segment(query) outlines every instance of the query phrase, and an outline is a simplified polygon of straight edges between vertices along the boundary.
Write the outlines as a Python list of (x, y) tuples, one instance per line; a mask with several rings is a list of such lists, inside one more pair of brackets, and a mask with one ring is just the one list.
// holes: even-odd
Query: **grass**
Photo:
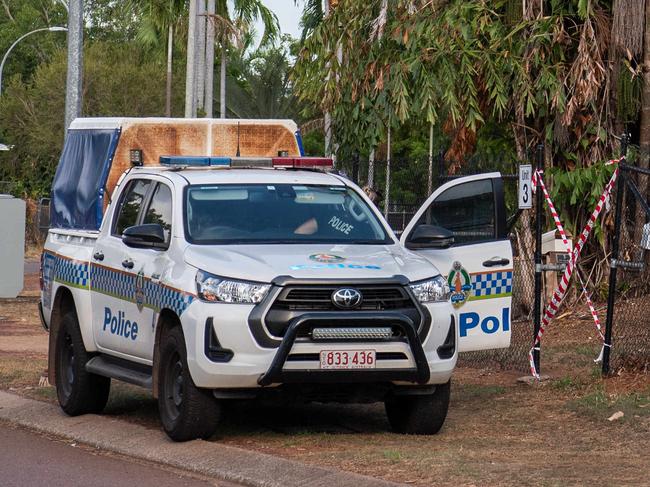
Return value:
[(402, 455), (399, 451), (391, 450), (384, 450), (383, 453), (384, 458), (388, 460), (393, 463), (399, 463), (402, 459)]
[(506, 388), (502, 386), (496, 385), (461, 384), (455, 383), (452, 388), (453, 393), (455, 398), (459, 400), (489, 399), (499, 395), (505, 394)]
[(569, 409), (583, 416), (596, 420), (608, 419), (614, 412), (621, 411), (625, 414), (621, 421), (628, 421), (634, 418), (645, 417), (650, 417), (650, 389), (645, 391), (622, 394), (608, 394), (601, 386), (598, 389), (577, 399), (570, 401), (567, 405)]
[(38, 357), (26, 356), (22, 354), (0, 354), (0, 389), (20, 389), (28, 387), (38, 387), (40, 378), (47, 366), (47, 361), (45, 357)]

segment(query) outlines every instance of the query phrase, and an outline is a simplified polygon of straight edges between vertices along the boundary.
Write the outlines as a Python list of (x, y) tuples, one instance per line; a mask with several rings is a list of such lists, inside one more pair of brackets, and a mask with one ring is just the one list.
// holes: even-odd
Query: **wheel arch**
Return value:
[(73, 293), (67, 286), (59, 286), (56, 292), (53, 302), (50, 323), (48, 349), (48, 379), (51, 384), (55, 384), (55, 351), (61, 320), (67, 313), (72, 312), (78, 317), (78, 313)]
[(177, 314), (172, 310), (168, 308), (163, 308), (160, 312), (157, 320), (153, 354), (152, 379), (152, 393), (154, 398), (158, 398), (158, 380), (159, 372), (160, 350), (160, 345), (163, 335), (169, 330), (178, 326), (182, 328), (181, 320)]

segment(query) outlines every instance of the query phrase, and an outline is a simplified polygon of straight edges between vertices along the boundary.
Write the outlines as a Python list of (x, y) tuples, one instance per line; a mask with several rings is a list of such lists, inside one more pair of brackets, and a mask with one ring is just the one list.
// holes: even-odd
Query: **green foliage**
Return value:
[(617, 82), (617, 107), (619, 120), (626, 122), (634, 122), (637, 118), (641, 105), (641, 96), (643, 84), (641, 73), (632, 69), (629, 62), (625, 60), (621, 63), (620, 73)]
[[(605, 166), (601, 164), (595, 164), (588, 167), (575, 167), (571, 171), (567, 171), (562, 168), (551, 168), (546, 172), (551, 176), (544, 179), (548, 181), (552, 181), (552, 185), (549, 189), (552, 198), (556, 207), (564, 210), (560, 210), (560, 217), (569, 232), (573, 235), (577, 235), (586, 221), (584, 218), (593, 210), (613, 172), (613, 166)], [(602, 243), (603, 233), (598, 220), (593, 231), (597, 239)], [(571, 218), (570, 215), (579, 215), (583, 218)], [(574, 210), (570, 212), (565, 209)]]
[(251, 52), (245, 49), (239, 50), (232, 50), (228, 67), (230, 79), (227, 83), (228, 109), (236, 118), (297, 118), (300, 104), (293, 95), (288, 73), (290, 68), (289, 61), (289, 49), (288, 38), (277, 45), (263, 46)]
[[(52, 62), (38, 66), (31, 82), (23, 82), (19, 76), (14, 76), (7, 85), (6, 92), (0, 100), (0, 140), (15, 147), (9, 152), (0, 152), (0, 180), (20, 182), (14, 191), (31, 196), (48, 196), (51, 182), (62, 146), (64, 133), (63, 120), (65, 93), (61, 88), (65, 83), (67, 61), (65, 50), (60, 50), (53, 55)], [(96, 42), (85, 49), (84, 80), (84, 114), (88, 116), (151, 116), (162, 115), (165, 89), (164, 62), (151, 58), (139, 45)], [(173, 101), (173, 112), (180, 114), (183, 108), (182, 90), (178, 90)], [(180, 87), (183, 82), (183, 73), (178, 71), (175, 82)]]
[[(53, 26), (65, 26), (67, 22), (67, 15), (65, 9), (59, 2), (36, 0), (4, 0), (0, 6), (0, 59), (11, 45), (11, 44), (24, 34), (36, 29)], [(7, 59), (3, 72), (3, 90), (7, 79), (18, 73), (23, 79), (29, 79), (39, 64), (48, 61), (56, 50), (66, 45), (66, 32), (39, 32), (27, 37), (16, 46)]]

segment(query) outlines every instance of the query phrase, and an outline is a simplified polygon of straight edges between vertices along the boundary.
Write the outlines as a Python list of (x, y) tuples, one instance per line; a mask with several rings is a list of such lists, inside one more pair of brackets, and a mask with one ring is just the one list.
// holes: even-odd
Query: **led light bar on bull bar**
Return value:
[(246, 167), (301, 168), (314, 168), (326, 170), (333, 167), (333, 161), (331, 158), (311, 157), (275, 157), (271, 158), (257, 157), (225, 157), (203, 156), (160, 156), (159, 160), (161, 165), (168, 166), (209, 167), (215, 166), (226, 167)]
[(312, 338), (315, 340), (348, 340), (371, 339), (390, 339), (393, 335), (392, 329), (389, 327), (333, 327), (331, 328), (313, 328), (312, 333)]

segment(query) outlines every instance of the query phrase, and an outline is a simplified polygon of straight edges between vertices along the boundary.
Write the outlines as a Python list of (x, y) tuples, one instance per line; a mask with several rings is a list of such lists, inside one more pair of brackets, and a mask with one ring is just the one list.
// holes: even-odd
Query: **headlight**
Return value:
[(267, 294), (270, 288), (269, 284), (233, 280), (224, 278), (202, 271), (198, 271), (196, 277), (197, 292), (201, 300), (212, 302), (236, 303), (249, 304), (257, 304), (263, 300)]
[(420, 303), (439, 302), (447, 301), (450, 296), (450, 289), (448, 283), (443, 277), (439, 275), (431, 279), (411, 284), (410, 287)]

